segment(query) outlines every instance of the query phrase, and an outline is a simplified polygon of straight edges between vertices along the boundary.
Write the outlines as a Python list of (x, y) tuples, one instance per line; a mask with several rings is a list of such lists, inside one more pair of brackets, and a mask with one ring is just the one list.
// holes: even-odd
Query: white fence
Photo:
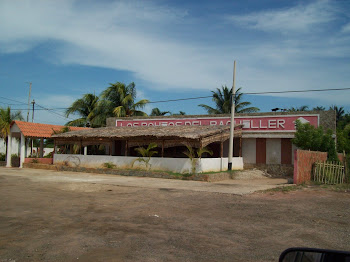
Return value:
[[(54, 164), (67, 164), (78, 167), (101, 168), (106, 163), (112, 163), (118, 168), (126, 168), (145, 169), (146, 167), (144, 162), (135, 161), (139, 158), (137, 157), (114, 156), (98, 155), (87, 155), (65, 154), (54, 154)], [(192, 168), (191, 161), (187, 158), (166, 158), (152, 157), (149, 163), (151, 170), (168, 171), (179, 173), (190, 173)], [(196, 170), (198, 173), (207, 172), (226, 171), (228, 164), (228, 158), (202, 158), (197, 161)], [(243, 157), (233, 157), (232, 169), (241, 170), (243, 169)]]

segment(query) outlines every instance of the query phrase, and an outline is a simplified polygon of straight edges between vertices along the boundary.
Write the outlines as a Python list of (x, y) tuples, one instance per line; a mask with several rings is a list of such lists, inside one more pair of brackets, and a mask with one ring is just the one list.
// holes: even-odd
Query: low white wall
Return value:
[[(63, 154), (54, 154), (54, 164), (63, 164), (67, 161), (70, 165), (75, 166), (87, 167), (94, 168), (103, 167), (103, 164), (108, 162), (114, 164), (118, 168), (138, 168), (145, 169), (145, 162), (134, 161), (139, 157), (110, 156), (102, 155), (85, 155)], [(151, 170), (156, 170), (169, 171), (179, 173), (191, 173), (191, 161), (186, 158), (162, 158), (154, 157), (150, 159)], [(221, 171), (227, 170), (228, 162), (228, 158), (202, 158), (197, 164), (197, 172), (202, 173), (202, 172)], [(235, 157), (233, 160), (233, 169), (243, 169), (243, 158), (239, 157)]]
[[(207, 172), (216, 171), (214, 172), (224, 171), (228, 170), (228, 158), (203, 158), (199, 161), (198, 165), (198, 169), (196, 169), (201, 171), (199, 172)], [(241, 157), (233, 157), (232, 160), (232, 169), (235, 170), (242, 170), (243, 168), (243, 158)]]
[[(20, 148), (20, 142), (16, 138), (12, 138), (11, 150), (11, 154), (19, 154)], [(5, 140), (1, 139), (0, 140), (0, 153), (5, 153), (6, 155), (6, 145)], [(53, 152), (53, 148), (44, 148), (44, 156), (48, 155), (51, 152)], [(27, 156), (29, 156), (31, 151), (30, 144), (27, 148)], [(37, 151), (37, 147), (33, 147), (33, 151), (34, 149), (36, 153)]]

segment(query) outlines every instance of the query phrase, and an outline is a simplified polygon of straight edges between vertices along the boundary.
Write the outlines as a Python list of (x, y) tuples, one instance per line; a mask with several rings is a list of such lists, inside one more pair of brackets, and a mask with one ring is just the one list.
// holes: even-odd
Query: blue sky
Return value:
[[(86, 93), (99, 93), (113, 82), (137, 83), (138, 99), (147, 99), (151, 101), (211, 95), (210, 91), (222, 85), (232, 86), (233, 61), (237, 60), (236, 87), (242, 87), (242, 92), (255, 92), (339, 88), (350, 88), (350, 1), (284, 1), (278, 0), (212, 1), (74, 1), (67, 0), (55, 1), (13, 1), (1, 0), (0, 8), (0, 106), (10, 105), (14, 109), (21, 109), (26, 117), (29, 85), (32, 81), (32, 97), (38, 105), (55, 110), (49, 112), (40, 109), (35, 112), (35, 122), (63, 124), (69, 121), (61, 116), (65, 108)], [(263, 111), (269, 111), (274, 107), (322, 106), (339, 105), (350, 111), (350, 91), (289, 94), (276, 96), (246, 95), (245, 98)], [(211, 98), (184, 102), (153, 104), (146, 106), (147, 113), (154, 107), (175, 112), (184, 111), (188, 114), (202, 114), (206, 112), (197, 105), (203, 103), (212, 105)]]

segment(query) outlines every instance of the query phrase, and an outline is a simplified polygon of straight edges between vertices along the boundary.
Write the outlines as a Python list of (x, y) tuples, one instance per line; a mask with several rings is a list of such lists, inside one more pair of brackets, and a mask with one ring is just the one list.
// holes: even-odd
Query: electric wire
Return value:
[[(328, 88), (330, 89), (318, 89), (298, 90), (277, 91), (256, 92), (245, 92), (241, 94), (246, 95), (259, 95), (274, 94), (295, 93), (317, 92), (335, 91), (339, 91), (350, 90), (350, 88), (332, 88), (334, 89)], [(183, 98), (173, 99), (154, 101), (150, 101), (146, 104), (162, 103), (173, 102), (191, 100), (203, 99), (208, 98), (212, 98), (213, 96), (211, 95), (209, 96), (205, 96), (193, 97)], [(35, 109), (38, 110), (47, 110), (51, 111), (56, 110), (65, 110), (69, 108), (48, 108), (42, 107), (42, 109)], [(28, 104), (24, 103), (11, 99), (0, 96), (0, 98), (1, 98), (27, 105)], [(20, 108), (18, 109), (12, 109), (15, 110), (25, 110), (25, 108)]]

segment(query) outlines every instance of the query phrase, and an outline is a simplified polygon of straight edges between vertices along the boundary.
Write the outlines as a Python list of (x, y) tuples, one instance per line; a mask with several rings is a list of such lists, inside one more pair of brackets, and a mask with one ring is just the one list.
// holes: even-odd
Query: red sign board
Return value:
[[(302, 123), (309, 123), (317, 128), (319, 124), (319, 115), (281, 115), (277, 116), (265, 116), (235, 117), (235, 124), (242, 124), (242, 130), (252, 132), (257, 131), (261, 132), (266, 131), (270, 132), (273, 131), (295, 131), (295, 122), (298, 118)], [(129, 126), (170, 126), (189, 125), (193, 126), (208, 125), (214, 126), (219, 125), (230, 125), (230, 117), (207, 117), (203, 118), (179, 118), (145, 119), (123, 120), (116, 120), (116, 127)]]

